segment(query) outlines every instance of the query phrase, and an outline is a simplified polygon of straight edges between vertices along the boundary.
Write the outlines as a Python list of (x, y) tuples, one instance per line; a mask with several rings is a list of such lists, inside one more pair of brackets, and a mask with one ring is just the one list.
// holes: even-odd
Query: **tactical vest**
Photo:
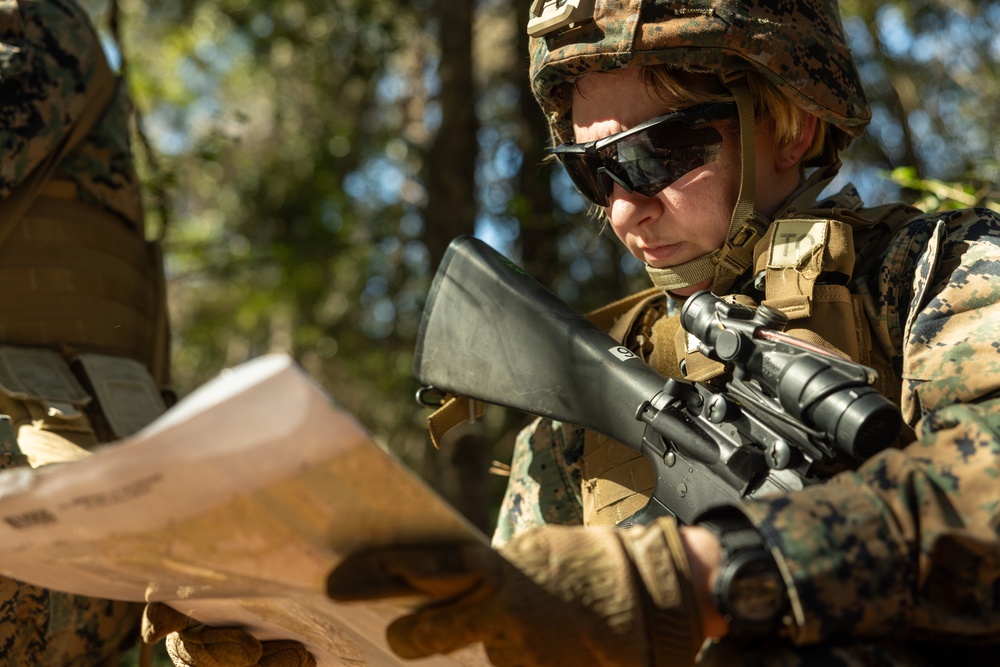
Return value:
[(48, 347), (62, 351), (95, 352), (134, 359), (149, 368), (163, 383), (166, 373), (166, 322), (158, 245), (147, 243), (138, 232), (115, 214), (75, 199), (75, 186), (72, 182), (48, 181), (17, 225), (0, 245), (0, 344)]
[(54, 151), (38, 164), (8, 197), (0, 201), (0, 344), (48, 347), (69, 354), (80, 351), (120, 356), (143, 363), (161, 387), (168, 382), (169, 342), (161, 252), (158, 244), (145, 242), (140, 221), (126, 220), (105, 209), (79, 201), (75, 183), (53, 178), (62, 162), (96, 127), (117, 94), (119, 83), (104, 58), (97, 58), (88, 86), (86, 104), (78, 119)]
[[(891, 234), (920, 211), (904, 205), (890, 205), (858, 212), (846, 209), (807, 210), (773, 222), (754, 250), (754, 285), (764, 296), (761, 303), (781, 310), (790, 320), (787, 333), (874, 368), (878, 374), (877, 389), (899, 405), (901, 381), (889, 362), (889, 342), (874, 339), (856, 279), (869, 274)], [(680, 327), (678, 315), (667, 316), (668, 296), (654, 288), (600, 310), (591, 318), (664, 375), (705, 382), (721, 379), (726, 370), (723, 364), (707, 358), (697, 351), (697, 342)], [(586, 432), (581, 466), (584, 521), (586, 525), (615, 525), (644, 506), (654, 487), (653, 467), (643, 454), (595, 432)], [(759, 306), (749, 295), (737, 294), (725, 297), (752, 307)], [(912, 433), (906, 429), (900, 444), (913, 438)]]

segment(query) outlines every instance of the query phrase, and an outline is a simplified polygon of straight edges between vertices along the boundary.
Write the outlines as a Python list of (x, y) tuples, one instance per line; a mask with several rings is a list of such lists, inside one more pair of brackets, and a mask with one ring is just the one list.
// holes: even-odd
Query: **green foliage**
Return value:
[(892, 181), (904, 188), (923, 194), (920, 198), (914, 202), (915, 206), (926, 212), (949, 210), (972, 207), (984, 207), (1000, 213), (1000, 200), (995, 186), (991, 183), (980, 184), (945, 182), (940, 180), (919, 178), (914, 167), (900, 167), (893, 170), (889, 175)]
[(949, 182), (995, 182), (998, 153), (995, 128), (1000, 124), (1000, 108), (994, 103), (1000, 93), (1000, 39), (1000, 4), (994, 0), (981, 1), (905, 0), (843, 0), (844, 25), (871, 103), (874, 118), (868, 131), (848, 152), (848, 170), (861, 189), (871, 200), (920, 196), (919, 192), (900, 191), (884, 173), (898, 167), (912, 167), (917, 178)]
[[(393, 439), (395, 429), (412, 429), (408, 360), (428, 269), (420, 237), (424, 226), (416, 212), (421, 198), (419, 145), (431, 136), (425, 122), (429, 93), (411, 82), (425, 69), (431, 47), (411, 2), (213, 2), (193, 0), (177, 3), (120, 1), (124, 24), (121, 36), (129, 84), (156, 161), (142, 164), (148, 188), (169, 191), (169, 212), (149, 206), (151, 228), (164, 223), (174, 338), (174, 380), (184, 394), (226, 367), (270, 351), (292, 354), (385, 440)], [(405, 401), (379, 398), (382, 393), (408, 397)]]

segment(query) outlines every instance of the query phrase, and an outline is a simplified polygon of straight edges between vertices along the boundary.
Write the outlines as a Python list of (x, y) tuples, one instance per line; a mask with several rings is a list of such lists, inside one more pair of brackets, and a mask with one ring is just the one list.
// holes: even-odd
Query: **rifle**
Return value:
[(702, 354), (732, 366), (731, 378), (720, 387), (663, 376), (496, 251), (472, 236), (461, 236), (451, 243), (435, 275), (422, 316), (414, 359), (414, 375), (426, 390), (467, 397), (594, 430), (643, 453), (654, 466), (655, 486), (648, 504), (619, 526), (641, 524), (666, 514), (688, 524), (709, 508), (767, 494), (800, 489), (823, 480), (822, 469), (847, 461), (863, 460), (894, 442), (902, 425), (898, 408), (874, 389), (875, 370), (826, 352), (780, 331), (788, 319), (779, 311), (761, 305), (756, 310), (726, 302), (705, 290), (689, 297), (681, 310), (681, 325), (699, 340)]

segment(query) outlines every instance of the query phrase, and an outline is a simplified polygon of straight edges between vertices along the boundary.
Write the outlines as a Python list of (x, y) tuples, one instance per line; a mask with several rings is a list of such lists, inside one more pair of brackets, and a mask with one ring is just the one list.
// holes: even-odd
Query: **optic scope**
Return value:
[(815, 430), (822, 432), (839, 451), (857, 460), (864, 460), (893, 443), (902, 425), (898, 407), (872, 387), (877, 377), (874, 369), (840, 357), (782, 332), (788, 318), (776, 310), (763, 305), (754, 310), (738, 304), (727, 303), (706, 290), (690, 296), (681, 311), (681, 325), (702, 342), (701, 351), (712, 359), (734, 364), (734, 377), (752, 379), (790, 415)]

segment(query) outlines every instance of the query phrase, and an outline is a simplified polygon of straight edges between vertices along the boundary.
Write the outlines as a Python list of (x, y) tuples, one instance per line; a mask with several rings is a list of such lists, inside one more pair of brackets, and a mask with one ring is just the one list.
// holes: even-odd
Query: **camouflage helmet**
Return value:
[(836, 0), (566, 0), (534, 0), (529, 31), (531, 39), (531, 79), (534, 95), (545, 112), (555, 141), (572, 141), (570, 82), (588, 73), (637, 66), (664, 64), (688, 71), (718, 74), (755, 70), (789, 96), (795, 104), (830, 124), (840, 148), (862, 133), (870, 118), (870, 110), (853, 60), (845, 41)]

